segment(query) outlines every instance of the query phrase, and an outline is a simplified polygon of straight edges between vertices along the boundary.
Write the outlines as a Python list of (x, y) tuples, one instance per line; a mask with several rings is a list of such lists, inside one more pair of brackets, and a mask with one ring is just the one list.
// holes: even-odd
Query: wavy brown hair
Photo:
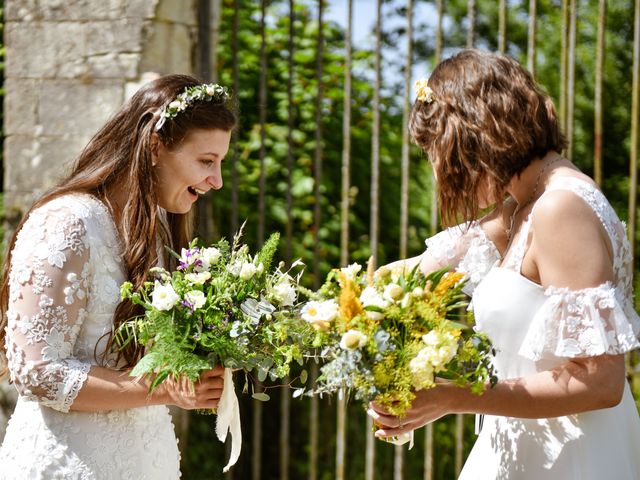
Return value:
[(479, 212), (479, 195), (483, 193), (493, 199), (503, 199), (506, 188), (513, 177), (520, 174), (536, 157), (542, 157), (549, 151), (561, 152), (566, 146), (566, 141), (560, 129), (554, 105), (548, 95), (538, 86), (530, 73), (511, 57), (470, 49), (466, 49), (438, 64), (428, 81), (433, 91), (433, 99), (431, 103), (416, 100), (411, 113), (409, 128), (414, 141), (427, 155), (434, 164), (438, 180), (440, 209), (445, 224), (476, 218)]
[[(158, 263), (158, 241), (175, 249), (187, 244), (192, 234), (193, 226), (193, 212), (185, 214), (166, 213), (166, 222), (159, 218), (155, 187), (156, 178), (152, 164), (151, 143), (154, 132), (167, 149), (175, 150), (193, 129), (217, 129), (231, 131), (236, 125), (235, 106), (229, 101), (196, 101), (174, 118), (167, 120), (158, 131), (154, 129), (162, 108), (167, 105), (188, 87), (202, 84), (198, 79), (185, 75), (166, 75), (144, 85), (93, 137), (78, 157), (71, 173), (35, 202), (19, 224), (8, 246), (0, 292), (0, 305), (2, 312), (0, 323), (0, 344), (4, 346), (4, 341), (9, 289), (9, 272), (16, 236), (31, 211), (56, 198), (69, 193), (86, 193), (95, 196), (108, 206), (115, 220), (122, 247), (122, 262), (126, 276), (137, 288), (145, 282), (148, 270)], [(129, 301), (119, 303), (114, 315), (114, 329), (130, 318), (143, 312)], [(130, 345), (118, 353), (128, 366), (135, 364), (142, 352), (140, 347)], [(116, 216), (110, 197), (116, 187), (128, 193), (126, 202)], [(113, 332), (109, 338), (106, 354), (113, 345)]]

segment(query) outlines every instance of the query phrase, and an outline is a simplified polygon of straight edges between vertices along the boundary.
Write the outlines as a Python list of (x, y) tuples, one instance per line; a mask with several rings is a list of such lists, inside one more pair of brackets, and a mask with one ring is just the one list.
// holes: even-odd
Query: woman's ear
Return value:
[(160, 143), (161, 141), (157, 133), (152, 133), (151, 138), (150, 146), (150, 150), (152, 161), (152, 166), (157, 166), (159, 147), (160, 149)]

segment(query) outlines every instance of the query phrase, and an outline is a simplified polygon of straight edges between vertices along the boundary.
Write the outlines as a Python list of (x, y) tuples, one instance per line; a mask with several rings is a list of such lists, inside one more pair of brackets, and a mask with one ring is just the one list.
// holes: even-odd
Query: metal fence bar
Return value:
[(467, 7), (468, 30), (467, 33), (467, 42), (466, 44), (467, 48), (473, 48), (475, 45), (475, 33), (476, 11), (476, 4), (475, 0), (468, 0)]
[(594, 179), (600, 186), (602, 183), (602, 98), (603, 76), (603, 70), (605, 43), (606, 0), (599, 0), (598, 21), (598, 26), (596, 54), (595, 89), (594, 112)]
[(408, 126), (410, 111), (411, 79), (411, 71), (413, 51), (413, 0), (407, 0), (407, 47), (405, 61), (403, 109), (402, 128), (401, 172), (401, 199), (400, 230), (400, 258), (406, 258), (407, 254), (408, 228), (408, 220), (409, 214), (408, 210), (409, 192), (410, 149), (408, 131)]
[[(317, 290), (321, 283), (320, 274), (320, 239), (322, 200), (320, 189), (322, 178), (322, 113), (323, 91), (323, 79), (324, 33), (323, 14), (324, 0), (318, 0), (318, 22), (317, 45), (316, 76), (317, 87), (316, 104), (316, 120), (314, 162), (314, 253), (313, 260), (314, 286)], [(309, 471), (308, 480), (317, 480), (318, 472), (319, 418), (319, 399), (315, 394), (310, 400), (309, 463)], [(314, 362), (311, 366), (310, 373), (311, 385), (315, 384), (319, 371), (318, 365)]]
[(507, 38), (507, 9), (506, 0), (499, 0), (499, 30), (498, 45), (498, 49), (501, 54), (506, 54)]
[(537, 4), (536, 0), (529, 0), (529, 5), (528, 37), (527, 48), (527, 68), (535, 78), (536, 70), (536, 16)]
[(567, 155), (568, 160), (572, 160), (573, 154), (573, 140), (574, 118), (575, 90), (575, 72), (576, 50), (577, 9), (577, 5), (576, 0), (569, 0), (569, 27), (568, 50), (567, 101), (567, 120), (566, 134), (568, 142)]
[(631, 249), (631, 255), (635, 260), (635, 256), (637, 221), (637, 194), (638, 172), (638, 129), (640, 102), (639, 98), (640, 94), (640, 0), (635, 0), (634, 33), (633, 68), (632, 83), (632, 98), (631, 123), (630, 174), (629, 209), (629, 216), (628, 221)]

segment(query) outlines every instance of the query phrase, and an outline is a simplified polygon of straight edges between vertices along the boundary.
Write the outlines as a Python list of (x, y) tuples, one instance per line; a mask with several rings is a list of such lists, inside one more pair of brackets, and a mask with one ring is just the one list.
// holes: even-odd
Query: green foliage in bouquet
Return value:
[(465, 280), (463, 274), (440, 269), (425, 276), (416, 268), (410, 271), (392, 271), (384, 266), (374, 274), (371, 268), (365, 273), (358, 264), (330, 272), (324, 285), (302, 309), (302, 317), (316, 328), (322, 357), (325, 361), (314, 394), (332, 393), (343, 390), (351, 392), (366, 404), (373, 399), (394, 415), (403, 416), (415, 397), (415, 390), (434, 387), (438, 378), (447, 379), (478, 394), (483, 393), (487, 384), (493, 384), (497, 380), (491, 364), (492, 346), (484, 334), (475, 332), (470, 326), (471, 314), (466, 311), (467, 299), (462, 290)]
[[(154, 379), (150, 387), (154, 389), (170, 375), (175, 378), (186, 377), (193, 381), (197, 380), (201, 372), (218, 364), (255, 373), (259, 381), (281, 379), (289, 375), (291, 362), (303, 363), (303, 356), (315, 338), (313, 329), (301, 319), (296, 307), (298, 283), (302, 272), (292, 277), (292, 270), (302, 264), (297, 262), (286, 272), (283, 263), (271, 271), (271, 266), (279, 241), (279, 234), (273, 234), (255, 256), (250, 255), (248, 247), (240, 243), (241, 233), (237, 233), (232, 246), (224, 238), (213, 246), (203, 247), (195, 240), (179, 254), (171, 252), (178, 261), (178, 268), (171, 273), (161, 267), (152, 269), (149, 282), (136, 292), (130, 282), (121, 285), (121, 297), (144, 307), (144, 315), (127, 321), (117, 332), (116, 339), (121, 348), (133, 341), (145, 347), (145, 354), (132, 371), (133, 376), (152, 374)], [(269, 399), (264, 393), (256, 393), (256, 398)]]

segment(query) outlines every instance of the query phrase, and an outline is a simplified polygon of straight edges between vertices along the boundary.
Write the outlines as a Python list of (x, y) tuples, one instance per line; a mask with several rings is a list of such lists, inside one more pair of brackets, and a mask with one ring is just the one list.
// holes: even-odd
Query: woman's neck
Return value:
[(520, 209), (532, 202), (545, 190), (545, 186), (549, 178), (552, 167), (560, 161), (562, 161), (562, 157), (556, 151), (551, 151), (541, 158), (535, 158), (520, 174), (513, 177), (507, 188), (507, 192), (512, 196)]

